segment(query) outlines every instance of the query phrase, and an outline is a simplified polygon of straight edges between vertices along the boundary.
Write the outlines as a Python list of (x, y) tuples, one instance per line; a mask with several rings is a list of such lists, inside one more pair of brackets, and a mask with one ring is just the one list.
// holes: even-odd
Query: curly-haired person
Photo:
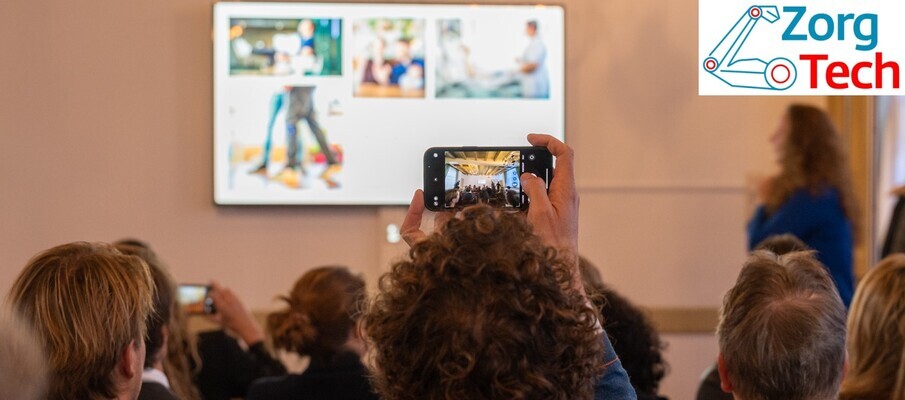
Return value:
[(522, 186), (532, 202), (526, 217), (481, 206), (466, 208), (457, 219), (448, 213), (437, 214), (439, 231), (429, 236), (420, 229), (424, 207), (422, 191), (416, 192), (402, 228), (403, 236), (412, 247), (407, 258), (398, 261), (380, 280), (379, 288), (364, 317), (363, 324), (370, 344), (374, 386), (383, 400), (512, 399), (636, 399), (635, 393), (584, 292), (577, 263), (578, 199), (574, 182), (572, 150), (561, 142), (547, 135), (528, 135), (532, 145), (547, 147), (557, 159), (556, 175), (547, 194), (544, 181), (532, 175), (522, 175)]

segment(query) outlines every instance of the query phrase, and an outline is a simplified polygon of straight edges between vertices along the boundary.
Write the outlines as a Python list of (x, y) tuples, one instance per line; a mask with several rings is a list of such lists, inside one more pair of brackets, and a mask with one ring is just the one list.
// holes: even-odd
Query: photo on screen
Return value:
[(425, 94), (425, 48), (424, 33), (426, 24), (424, 19), (381, 19), (359, 19), (354, 21), (353, 28), (354, 51), (353, 66), (355, 86), (354, 93), (356, 97), (402, 97), (423, 98)]
[(188, 314), (202, 314), (205, 312), (205, 308), (207, 301), (208, 291), (207, 287), (200, 285), (180, 285), (178, 288), (177, 298), (179, 303)]
[(436, 71), (436, 97), (441, 98), (507, 98), (548, 99), (550, 95), (550, 73), (548, 67), (547, 46), (543, 23), (537, 19), (516, 19), (504, 20), (485, 18), (438, 19), (438, 40), (439, 52)]
[(460, 208), (477, 204), (485, 204), (500, 208), (519, 208), (521, 204), (519, 173), (520, 151), (486, 151), (464, 152), (460, 151), (452, 152), (447, 151), (444, 155), (445, 172), (445, 208)]
[(331, 142), (327, 134), (330, 123), (324, 121), (323, 114), (329, 122), (343, 116), (337, 100), (327, 103), (325, 113), (319, 113), (318, 90), (317, 86), (283, 86), (268, 95), (261, 96), (245, 109), (238, 109), (234, 112), (241, 115), (256, 114), (247, 118), (263, 122), (241, 136), (234, 137), (231, 161), (233, 171), (233, 185), (246, 186), (252, 181), (259, 181), (271, 186), (276, 185), (291, 189), (303, 189), (325, 185), (327, 189), (338, 189), (341, 185), (340, 180), (343, 158), (343, 148), (338, 144)]
[(229, 66), (231, 75), (298, 76), (342, 76), (342, 19), (306, 18), (294, 19), (252, 18), (231, 18), (229, 30)]

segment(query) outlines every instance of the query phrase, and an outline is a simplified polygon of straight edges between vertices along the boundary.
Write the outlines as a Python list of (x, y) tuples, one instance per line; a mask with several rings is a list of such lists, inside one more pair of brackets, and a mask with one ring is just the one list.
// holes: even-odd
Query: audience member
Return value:
[(761, 203), (748, 225), (748, 244), (750, 249), (769, 236), (786, 233), (792, 233), (817, 252), (816, 256), (828, 269), (846, 306), (850, 303), (854, 288), (854, 280), (852, 268), (854, 236), (860, 230), (857, 223), (859, 213), (852, 183), (851, 171), (839, 136), (829, 116), (824, 112), (812, 106), (792, 105), (788, 109), (776, 132), (771, 138), (781, 170), (779, 174), (762, 182), (757, 189)]
[(435, 223), (442, 230), (429, 236), (420, 229), (424, 207), (422, 191), (416, 192), (401, 232), (412, 248), (407, 257), (395, 263), (381, 279), (377, 296), (372, 300), (362, 323), (372, 346), (373, 380), (380, 396), (385, 400), (430, 399), (632, 399), (637, 398), (584, 292), (577, 266), (578, 199), (574, 181), (572, 149), (547, 135), (529, 135), (531, 145), (548, 147), (557, 158), (557, 170), (548, 197), (543, 180), (528, 173), (522, 176), (523, 187), (532, 201), (526, 219), (522, 215), (496, 211), (486, 205), (466, 208), (457, 219), (443, 212)]
[(767, 251), (754, 251), (744, 265), (735, 285), (725, 296), (717, 332), (720, 350), (718, 361), (722, 387), (724, 391), (732, 393), (736, 399), (790, 399), (803, 400), (836, 398), (844, 371), (845, 359), (845, 309), (828, 273), (811, 252), (795, 252), (780, 256)]
[(849, 334), (848, 339), (849, 369), (843, 382), (840, 396), (841, 400), (883, 399), (890, 400), (905, 400), (905, 254), (898, 253), (887, 257), (865, 275), (857, 288), (848, 319)]
[(146, 262), (155, 286), (154, 305), (155, 311), (147, 321), (148, 332), (145, 339), (146, 355), (142, 378), (143, 382), (138, 400), (168, 399), (199, 400), (200, 395), (192, 382), (192, 375), (190, 357), (194, 356), (197, 362), (197, 351), (189, 343), (185, 320), (182, 310), (177, 301), (177, 285), (162, 262), (148, 245), (140, 241), (132, 240), (123, 240), (115, 243), (115, 247), (122, 253), (137, 256)]
[[(245, 397), (248, 389), (255, 380), (264, 377), (286, 375), (286, 369), (281, 362), (274, 358), (266, 348), (264, 342), (264, 333), (260, 326), (249, 313), (238, 297), (228, 288), (213, 281), (209, 295), (216, 311), (212, 319), (221, 325), (223, 329), (207, 332), (203, 332), (198, 335), (198, 350), (201, 360), (201, 367), (195, 380), (204, 400), (226, 400), (238, 397)], [(245, 343), (243, 347), (227, 330), (233, 333)]]
[(366, 350), (357, 330), (358, 314), (366, 298), (364, 281), (343, 267), (322, 267), (307, 272), (297, 281), (289, 296), (281, 298), (289, 305), (287, 309), (269, 315), (267, 324), (276, 348), (293, 352), (311, 358), (305, 373), (258, 380), (249, 390), (247, 400), (280, 400), (284, 399), (329, 400), (356, 400), (377, 399), (367, 379), (367, 370), (360, 360)]
[(579, 265), (582, 279), (588, 294), (603, 317), (603, 326), (612, 341), (613, 348), (620, 359), (640, 400), (667, 400), (658, 395), (659, 384), (667, 372), (668, 366), (661, 353), (664, 346), (658, 333), (644, 313), (627, 299), (605, 284), (597, 268), (584, 257), (579, 257)]
[(153, 312), (152, 296), (154, 288), (147, 265), (138, 257), (124, 255), (108, 244), (77, 242), (55, 247), (40, 253), (29, 261), (13, 285), (8, 301), (34, 328), (47, 353), (50, 374), (48, 399), (136, 399), (140, 391), (145, 352), (144, 340), (148, 316)]
[[(733, 400), (733, 395), (722, 390), (718, 364), (714, 363), (712, 367), (708, 368), (703, 375), (696, 396), (696, 400)], [(810, 250), (805, 243), (793, 235), (789, 234), (772, 235), (761, 242), (756, 246), (756, 250), (764, 250), (769, 251), (778, 256), (793, 252), (804, 251)]]
[(47, 378), (47, 372), (45, 356), (33, 333), (24, 322), (12, 312), (4, 307), (0, 309), (0, 399), (7, 400), (46, 400)]

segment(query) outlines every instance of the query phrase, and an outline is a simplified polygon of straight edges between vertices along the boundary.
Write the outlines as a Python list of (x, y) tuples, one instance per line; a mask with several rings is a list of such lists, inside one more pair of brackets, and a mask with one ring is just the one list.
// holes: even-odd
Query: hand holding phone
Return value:
[(476, 204), (483, 204), (502, 209), (524, 210), (528, 208), (529, 200), (522, 187), (521, 174), (531, 173), (547, 183), (551, 182), (553, 170), (553, 157), (546, 147), (435, 147), (427, 150), (424, 155), (424, 204), (427, 209), (433, 211), (452, 211)]

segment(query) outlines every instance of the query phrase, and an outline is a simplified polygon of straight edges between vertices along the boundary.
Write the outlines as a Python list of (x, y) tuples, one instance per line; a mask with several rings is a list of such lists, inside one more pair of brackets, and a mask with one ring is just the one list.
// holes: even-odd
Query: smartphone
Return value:
[(194, 315), (209, 314), (213, 314), (215, 311), (212, 301), (209, 296), (210, 287), (206, 285), (194, 284), (180, 284), (178, 288), (178, 302), (188, 314)]
[(476, 204), (486, 204), (501, 209), (522, 210), (527, 209), (529, 201), (521, 186), (520, 177), (522, 173), (532, 173), (545, 181), (548, 189), (553, 175), (553, 157), (547, 149), (542, 147), (435, 147), (427, 150), (424, 155), (424, 181), (423, 186), (426, 209), (433, 211), (445, 211), (456, 210)]

